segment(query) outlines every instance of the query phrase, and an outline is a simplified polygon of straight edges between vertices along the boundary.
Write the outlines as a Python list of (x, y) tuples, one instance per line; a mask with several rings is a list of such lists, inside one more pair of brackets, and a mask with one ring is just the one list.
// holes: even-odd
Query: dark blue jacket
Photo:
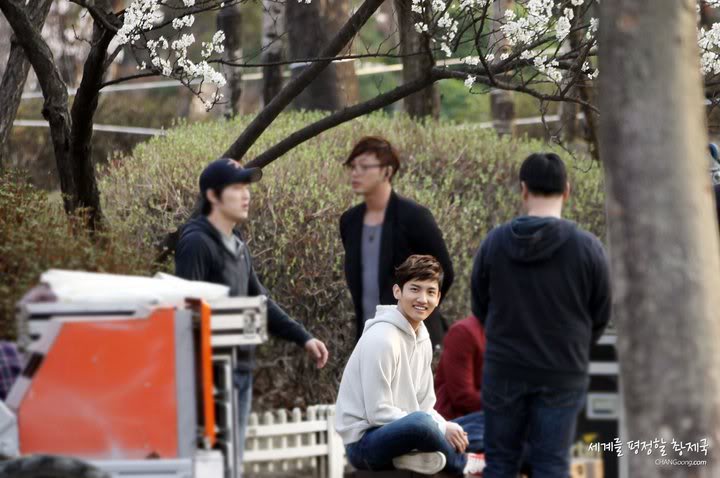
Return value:
[(487, 341), (485, 373), (523, 380), (536, 384), (560, 387), (574, 387), (587, 385), (590, 346), (600, 337), (610, 318), (611, 296), (607, 258), (601, 243), (595, 236), (578, 228), (574, 223), (563, 219), (531, 217), (519, 217), (491, 231), (483, 242), (475, 260), (471, 280), (472, 310), (485, 326)]
[[(260, 282), (252, 265), (252, 258), (245, 243), (236, 255), (232, 254), (223, 243), (220, 233), (205, 217), (205, 215), (188, 222), (183, 228), (175, 255), (175, 274), (183, 279), (203, 281), (230, 286), (230, 296), (238, 297), (264, 295), (268, 297), (268, 332), (272, 335), (297, 344), (301, 346), (312, 338), (302, 325), (292, 319), (269, 297), (269, 293)], [(252, 369), (254, 362), (254, 346), (243, 347), (244, 355), (241, 362), (241, 368)], [(236, 235), (241, 238), (240, 233), (235, 231)]]

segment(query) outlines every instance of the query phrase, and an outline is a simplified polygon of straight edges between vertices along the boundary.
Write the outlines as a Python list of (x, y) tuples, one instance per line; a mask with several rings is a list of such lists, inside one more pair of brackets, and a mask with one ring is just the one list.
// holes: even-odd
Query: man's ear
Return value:
[(566, 182), (566, 186), (565, 190), (563, 194), (563, 201), (567, 201), (571, 193), (571, 186), (569, 182)]
[(523, 181), (521, 181), (521, 195), (522, 199), (526, 201), (528, 198), (529, 194), (529, 190), (526, 183)]
[(207, 198), (207, 199), (211, 204), (215, 204), (221, 202), (219, 198), (214, 189), (208, 189), (206, 194)]
[(398, 284), (394, 284), (393, 287), (393, 292), (394, 298), (399, 301), (402, 295), (402, 291)]

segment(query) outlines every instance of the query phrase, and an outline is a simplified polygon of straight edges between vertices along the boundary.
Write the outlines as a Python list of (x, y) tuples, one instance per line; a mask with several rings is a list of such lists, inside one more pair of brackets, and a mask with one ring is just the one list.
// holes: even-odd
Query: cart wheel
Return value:
[(0, 476), (7, 478), (110, 478), (109, 474), (95, 467), (77, 459), (68, 457), (44, 455), (33, 455), (0, 463)]

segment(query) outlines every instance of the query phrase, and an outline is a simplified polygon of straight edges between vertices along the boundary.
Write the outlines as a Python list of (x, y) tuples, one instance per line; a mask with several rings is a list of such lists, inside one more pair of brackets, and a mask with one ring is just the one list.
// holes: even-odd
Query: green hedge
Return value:
[[(257, 409), (333, 402), (343, 367), (353, 343), (352, 309), (342, 273), (343, 252), (337, 228), (340, 213), (360, 200), (352, 195), (341, 163), (357, 139), (366, 134), (385, 135), (403, 153), (403, 166), (394, 184), (397, 191), (430, 207), (444, 233), (456, 270), (456, 281), (443, 306), (444, 313), (451, 321), (464, 317), (469, 311), (469, 273), (474, 252), (488, 229), (518, 214), (520, 205), (517, 181), (517, 166), (528, 153), (549, 148), (538, 141), (499, 139), (493, 131), (475, 129), (444, 122), (417, 123), (404, 116), (373, 115), (343, 125), (301, 145), (266, 168), (264, 179), (254, 187), (247, 234), (258, 272), (275, 299), (292, 315), (326, 343), (331, 353), (331, 364), (319, 373), (294, 347), (275, 341), (261, 348), (255, 388)], [(245, 116), (234, 120), (179, 126), (164, 136), (138, 146), (132, 156), (116, 158), (102, 173), (101, 191), (112, 237), (123, 243), (116, 248), (135, 251), (134, 260), (144, 261), (145, 269), (170, 268), (170, 264), (155, 266), (150, 263), (160, 242), (188, 217), (197, 196), (197, 178), (204, 165), (223, 151), (251, 119)], [(559, 151), (568, 162), (574, 191), (566, 215), (602, 237), (604, 224), (603, 197), (599, 168), (584, 158), (574, 159)], [(321, 117), (317, 114), (295, 113), (281, 116), (250, 151), (252, 157), (300, 127)], [(30, 284), (48, 264), (34, 261), (32, 273), (28, 270), (23, 284)]]
[(28, 183), (27, 176), (16, 171), (0, 171), (0, 338), (11, 339), (15, 337), (15, 304), (29, 288), (36, 285), (41, 273), (51, 268), (58, 268), (146, 275), (151, 272), (152, 251), (148, 248), (138, 250), (130, 246), (130, 241), (110, 231), (98, 233), (93, 239), (83, 226), (82, 211), (70, 218), (65, 214), (57, 198), (53, 199), (45, 192), (37, 189)]

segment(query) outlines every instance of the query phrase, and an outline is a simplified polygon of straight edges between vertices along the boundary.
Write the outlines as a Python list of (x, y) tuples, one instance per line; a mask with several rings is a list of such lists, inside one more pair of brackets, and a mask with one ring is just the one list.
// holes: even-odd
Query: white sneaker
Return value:
[(412, 452), (407, 454), (396, 457), (392, 461), (396, 469), (407, 470), (422, 474), (432, 475), (441, 471), (446, 466), (446, 457), (440, 452)]
[(482, 473), (486, 465), (485, 458), (484, 454), (472, 453), (467, 453), (467, 463), (464, 470), (464, 474), (466, 478), (473, 477), (482, 477)]

